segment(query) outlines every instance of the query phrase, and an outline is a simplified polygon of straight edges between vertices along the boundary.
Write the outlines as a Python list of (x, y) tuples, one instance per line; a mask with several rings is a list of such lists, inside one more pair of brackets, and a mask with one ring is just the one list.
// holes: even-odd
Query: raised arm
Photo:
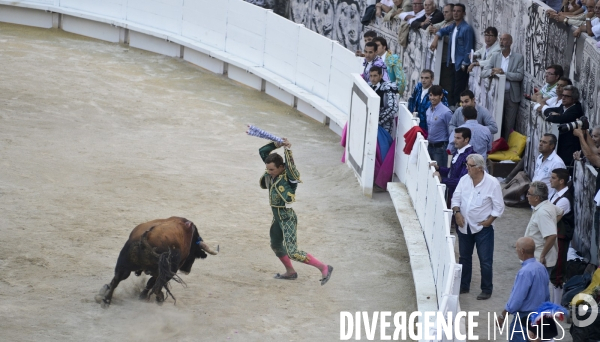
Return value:
[(270, 142), (259, 149), (259, 153), (263, 162), (265, 161), (268, 156), (271, 152), (281, 146), (277, 146), (275, 142)]
[(285, 162), (285, 167), (287, 176), (290, 183), (300, 183), (302, 182), (300, 178), (300, 173), (297, 168), (294, 161), (293, 156), (291, 149), (286, 148), (284, 152), (285, 158), (286, 164)]

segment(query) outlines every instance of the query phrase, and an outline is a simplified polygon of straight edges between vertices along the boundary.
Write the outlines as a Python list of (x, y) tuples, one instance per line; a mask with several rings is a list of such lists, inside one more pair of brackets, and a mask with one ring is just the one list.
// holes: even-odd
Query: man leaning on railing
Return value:
[(503, 34), (500, 39), (500, 43), (501, 53), (494, 55), (482, 72), (480, 77), (492, 77), (496, 75), (506, 75), (506, 82), (504, 92), (503, 119), (501, 125), (501, 134), (504, 139), (508, 141), (508, 138), (515, 125), (521, 99), (523, 94), (522, 89), (522, 83), (524, 76), (524, 59), (523, 55), (512, 51), (511, 48), (513, 41), (512, 36), (508, 34)]

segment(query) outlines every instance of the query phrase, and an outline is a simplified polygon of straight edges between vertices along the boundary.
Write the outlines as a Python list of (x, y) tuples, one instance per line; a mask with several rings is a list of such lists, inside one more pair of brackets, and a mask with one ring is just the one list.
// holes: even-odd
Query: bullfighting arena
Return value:
[[(162, 341), (339, 341), (341, 311), (416, 311), (415, 292), (404, 239), (393, 206), (387, 194), (376, 194), (373, 200), (364, 197), (352, 171), (340, 162), (342, 150), (336, 133), (269, 96), (180, 60), (62, 32), (0, 23), (0, 209), (0, 329), (2, 341)], [(181, 215), (194, 222), (205, 241), (213, 246), (220, 245), (220, 254), (196, 261), (190, 274), (182, 276), (188, 287), (171, 283), (177, 304), (170, 298), (161, 306), (136, 299), (148, 276), (131, 276), (117, 287), (111, 307), (103, 310), (93, 297), (112, 279), (117, 257), (131, 230), (140, 222)], [(295, 264), (300, 277), (296, 281), (274, 280), (273, 274), (285, 271), (268, 246), (271, 215), (266, 191), (259, 188), (258, 180), (264, 169), (257, 150), (267, 141), (243, 134), (247, 122), (290, 139), (304, 183), (299, 186), (295, 208), (299, 219), (299, 247), (336, 268), (330, 281), (323, 287), (319, 285), (320, 273), (310, 266)]]

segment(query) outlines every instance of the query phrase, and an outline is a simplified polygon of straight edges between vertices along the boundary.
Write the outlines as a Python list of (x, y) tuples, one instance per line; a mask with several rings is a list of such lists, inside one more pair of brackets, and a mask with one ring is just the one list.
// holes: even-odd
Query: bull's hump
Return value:
[(193, 224), (186, 224), (191, 222), (184, 218), (178, 217), (171, 217), (167, 219), (159, 219), (147, 222), (139, 225), (134, 229), (130, 235), (130, 240), (139, 240), (144, 233), (149, 230), (147, 237), (149, 244), (156, 247), (175, 248), (180, 248), (190, 244)]

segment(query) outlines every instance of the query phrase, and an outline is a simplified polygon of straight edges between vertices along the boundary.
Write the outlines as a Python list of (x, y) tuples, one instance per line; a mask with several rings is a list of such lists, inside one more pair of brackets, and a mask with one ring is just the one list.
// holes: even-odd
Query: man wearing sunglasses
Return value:
[[(549, 108), (544, 111), (545, 120), (548, 122), (563, 124), (573, 122), (582, 117), (584, 114), (582, 106), (579, 101), (580, 95), (578, 88), (570, 85), (563, 88), (562, 97), (562, 102), (561, 107)], [(562, 131), (559, 133), (558, 144), (556, 150), (557, 155), (564, 161), (565, 165), (569, 166), (573, 160), (573, 153), (581, 149), (579, 138), (575, 136), (569, 131)]]
[(567, 85), (572, 85), (572, 81), (567, 77), (562, 76), (558, 82), (556, 88), (556, 96), (551, 98), (548, 100), (543, 100), (539, 102), (541, 103), (536, 103), (533, 108), (539, 113), (542, 114), (545, 110), (549, 108), (558, 107), (562, 105), (562, 94), (564, 87), (569, 86)]

